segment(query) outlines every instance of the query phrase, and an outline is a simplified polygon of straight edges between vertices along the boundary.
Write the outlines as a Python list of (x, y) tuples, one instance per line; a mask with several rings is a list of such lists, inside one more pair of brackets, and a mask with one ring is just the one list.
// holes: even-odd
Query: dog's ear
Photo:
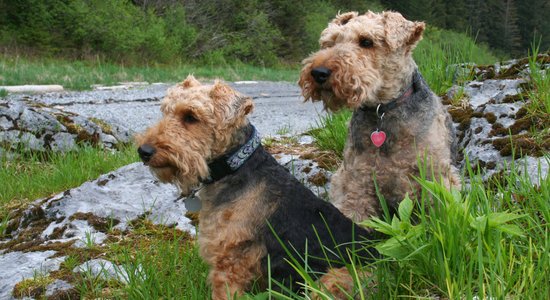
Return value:
[(230, 97), (227, 97), (235, 94), (235, 92), (230, 86), (223, 82), (218, 80), (216, 80), (212, 88), (209, 93), (209, 96), (214, 99), (227, 99)]
[(254, 103), (251, 97), (239, 95), (238, 101), (239, 105), (239, 112), (243, 115), (247, 115), (251, 113), (253, 111), (254, 107)]
[(193, 75), (188, 75), (186, 79), (181, 83), (181, 86), (184, 88), (188, 88), (198, 86), (202, 85), (201, 84)]
[(386, 41), (391, 49), (395, 50), (402, 47), (409, 51), (413, 50), (416, 45), (422, 38), (422, 34), (425, 28), (425, 22), (415, 22), (407, 20), (399, 13), (388, 11), (383, 13), (383, 18)]
[(333, 24), (340, 25), (344, 25), (348, 23), (351, 19), (357, 17), (359, 13), (355, 12), (348, 12), (346, 13), (341, 13), (343, 14), (338, 13), (335, 18), (330, 22)]

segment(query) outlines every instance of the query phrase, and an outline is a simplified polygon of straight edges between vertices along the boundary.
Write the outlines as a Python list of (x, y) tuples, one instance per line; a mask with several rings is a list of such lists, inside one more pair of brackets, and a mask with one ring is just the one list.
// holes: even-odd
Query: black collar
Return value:
[(413, 74), (413, 79), (408, 89), (403, 92), (400, 96), (389, 102), (384, 104), (377, 104), (376, 106), (372, 107), (364, 105), (360, 107), (361, 110), (366, 111), (372, 111), (376, 112), (378, 116), (379, 116), (395, 108), (408, 101), (417, 89), (418, 81), (420, 80), (421, 76), (416, 68)]
[(228, 152), (212, 161), (208, 165), (210, 172), (209, 178), (201, 179), (201, 183), (205, 184), (209, 184), (219, 180), (226, 176), (231, 174), (238, 170), (252, 155), (261, 145), (261, 140), (254, 126), (253, 125), (249, 125), (251, 129), (250, 135), (246, 142), (235, 149)]

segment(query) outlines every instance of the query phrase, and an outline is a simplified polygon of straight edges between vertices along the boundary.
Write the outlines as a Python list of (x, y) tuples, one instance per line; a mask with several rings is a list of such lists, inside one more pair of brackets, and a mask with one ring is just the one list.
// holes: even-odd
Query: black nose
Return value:
[(320, 67), (312, 69), (311, 74), (314, 79), (318, 84), (322, 84), (325, 83), (330, 76), (331, 74), (331, 70), (324, 67)]
[(152, 157), (155, 154), (156, 150), (154, 147), (148, 144), (144, 144), (139, 147), (138, 150), (137, 150), (140, 157), (143, 162), (149, 162)]

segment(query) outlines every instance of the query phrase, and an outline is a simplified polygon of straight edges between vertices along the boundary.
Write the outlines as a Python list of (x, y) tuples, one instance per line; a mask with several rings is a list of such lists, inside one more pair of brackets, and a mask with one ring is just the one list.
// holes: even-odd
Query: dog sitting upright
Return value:
[(381, 216), (382, 209), (377, 196), (377, 189), (384, 197), (391, 211), (395, 211), (404, 196), (420, 189), (411, 176), (419, 176), (418, 160), (426, 162), (430, 176), (432, 166), (437, 181), (441, 177), (447, 187), (460, 187), (460, 179), (452, 162), (452, 147), (455, 139), (451, 119), (438, 98), (430, 89), (422, 77), (412, 57), (412, 51), (421, 39), (425, 23), (408, 21), (396, 12), (373, 13), (369, 11), (363, 15), (351, 12), (338, 15), (321, 34), (320, 41), (321, 49), (304, 60), (299, 82), (305, 100), (323, 101), (325, 108), (334, 111), (344, 107), (353, 109), (347, 140), (344, 151), (344, 161), (332, 178), (330, 194), (331, 200), (344, 214), (358, 222), (373, 216)]
[[(227, 299), (228, 295), (241, 294), (255, 283), (265, 287), (267, 282), (268, 259), (272, 278), (280, 282), (300, 281), (300, 277), (286, 261), (287, 255), (277, 237), (290, 249), (295, 249), (299, 255), (308, 255), (308, 267), (315, 272), (328, 272), (321, 280), (336, 297), (343, 298), (353, 285), (352, 279), (343, 264), (334, 262), (338, 244), (344, 254), (347, 250), (357, 246), (360, 257), (371, 258), (375, 250), (360, 247), (351, 242), (370, 238), (369, 233), (352, 222), (331, 204), (317, 197), (300, 183), (261, 146), (260, 139), (247, 117), (253, 108), (252, 98), (243, 96), (224, 83), (217, 82), (213, 85), (203, 85), (190, 75), (184, 82), (170, 89), (161, 105), (162, 119), (138, 138), (138, 153), (143, 161), (161, 181), (175, 183), (184, 194), (189, 194), (193, 188), (202, 185), (197, 194), (202, 204), (199, 215), (200, 221), (198, 239), (201, 255), (210, 266), (209, 282), (212, 286), (212, 299)], [(332, 260), (331, 265), (324, 258), (326, 254)]]

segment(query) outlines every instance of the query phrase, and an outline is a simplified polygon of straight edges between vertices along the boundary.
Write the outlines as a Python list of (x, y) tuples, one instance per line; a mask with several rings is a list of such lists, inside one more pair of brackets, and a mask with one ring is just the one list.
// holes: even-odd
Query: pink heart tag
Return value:
[(371, 140), (376, 147), (380, 147), (385, 141), (386, 139), (386, 135), (384, 131), (377, 131), (379, 130), (372, 132), (370, 137), (371, 139)]

